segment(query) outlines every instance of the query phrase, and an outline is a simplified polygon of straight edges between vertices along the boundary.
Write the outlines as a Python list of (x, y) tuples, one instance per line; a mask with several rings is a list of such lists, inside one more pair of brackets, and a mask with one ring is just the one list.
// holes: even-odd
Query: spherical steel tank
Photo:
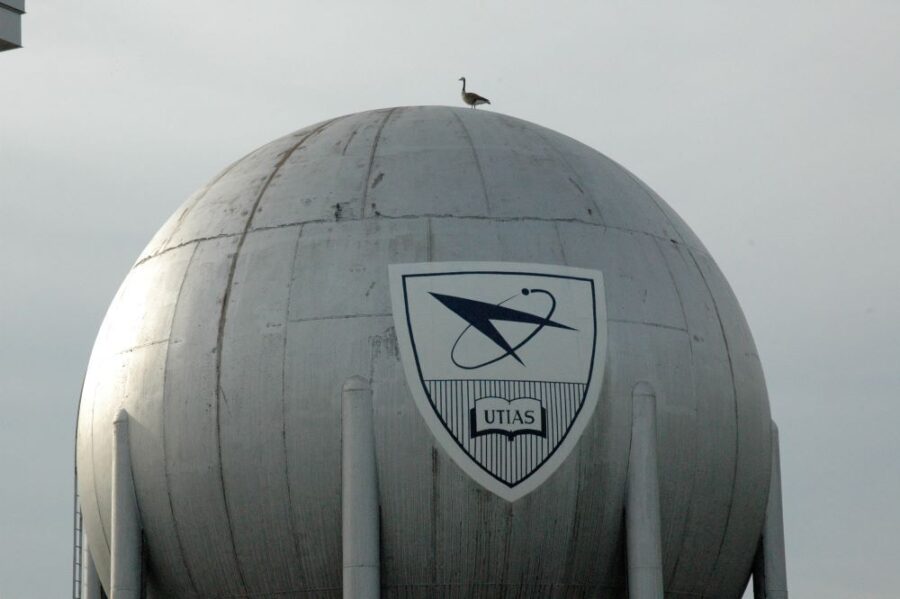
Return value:
[[(77, 434), (78, 484), (86, 532), (101, 580), (110, 581), (112, 421), (122, 407), (129, 413), (135, 491), (144, 533), (145, 577), (149, 597), (341, 597), (341, 386), (354, 374), (371, 379), (381, 522), (381, 578), (384, 597), (627, 597), (623, 511), (632, 427), (632, 388), (644, 381), (656, 390), (664, 581), (667, 597), (740, 598), (762, 530), (770, 477), (772, 427), (764, 380), (754, 342), (732, 290), (701, 242), (663, 200), (622, 166), (569, 137), (521, 120), (489, 111), (440, 107), (404, 107), (358, 113), (323, 122), (271, 142), (229, 166), (183, 204), (142, 252), (111, 303), (91, 356), (81, 400)], [(400, 359), (387, 275), (391, 263), (494, 261), (582, 267), (603, 272), (608, 336), (605, 368), (597, 407), (572, 452), (542, 485), (512, 503), (490, 492), (467, 476), (430, 432), (414, 404)]]

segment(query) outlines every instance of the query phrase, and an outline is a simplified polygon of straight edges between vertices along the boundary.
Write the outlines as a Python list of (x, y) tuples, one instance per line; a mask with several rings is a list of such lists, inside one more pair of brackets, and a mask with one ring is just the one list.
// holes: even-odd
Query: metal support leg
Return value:
[(360, 377), (352, 377), (345, 382), (342, 391), (342, 532), (343, 554), (343, 599), (378, 599), (380, 594), (379, 514), (373, 421), (372, 392), (368, 381)]
[(638, 383), (633, 390), (633, 412), (632, 435), (628, 472), (626, 516), (629, 599), (664, 599), (661, 545), (661, 526), (657, 456), (656, 399), (654, 389), (647, 383)]
[(777, 426), (772, 422), (772, 462), (770, 487), (763, 533), (758, 549), (753, 572), (754, 595), (756, 599), (788, 599), (783, 519), (780, 462), (780, 450)]
[(82, 599), (102, 599), (100, 580), (92, 557), (90, 551), (89, 541), (85, 535), (82, 551), (82, 593), (81, 595)]
[(134, 488), (130, 454), (128, 416), (126, 410), (120, 410), (114, 422), (114, 444), (112, 482), (111, 571), (110, 599), (141, 599), (141, 529)]

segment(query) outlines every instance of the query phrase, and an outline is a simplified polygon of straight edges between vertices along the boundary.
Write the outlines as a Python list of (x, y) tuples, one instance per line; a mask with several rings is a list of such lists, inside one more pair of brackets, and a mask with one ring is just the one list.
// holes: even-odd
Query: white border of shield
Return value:
[[(507, 262), (431, 262), (388, 265), (393, 317), (402, 362), (408, 385), (418, 409), (439, 445), (466, 474), (486, 489), (510, 502), (516, 501), (534, 490), (546, 481), (567, 458), (574, 448), (592, 417), (599, 400), (607, 356), (607, 324), (605, 290), (601, 271), (564, 266)], [(403, 275), (436, 274), (461, 271), (497, 271), (513, 273), (580, 277), (593, 280), (595, 285), (596, 325), (595, 356), (583, 406), (565, 438), (542, 465), (523, 481), (511, 487), (503, 484), (488, 473), (460, 447), (440, 420), (422, 387), (408, 327), (403, 286)]]

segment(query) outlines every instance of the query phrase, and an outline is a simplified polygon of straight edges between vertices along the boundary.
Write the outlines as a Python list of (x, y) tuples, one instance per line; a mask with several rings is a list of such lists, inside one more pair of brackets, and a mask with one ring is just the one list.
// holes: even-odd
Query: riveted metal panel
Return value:
[(215, 177), (191, 195), (166, 221), (163, 225), (154, 235), (138, 257), (136, 264), (140, 264), (149, 258), (162, 252), (167, 246), (169, 241), (178, 229), (186, 216), (195, 205), (203, 198), (210, 187), (231, 168), (227, 167)]
[[(449, 463), (448, 459), (440, 454), (411, 397), (398, 355), (398, 349), (393, 320), (389, 318), (372, 318), (368, 336), (374, 413), (376, 425), (376, 453), (380, 467), (378, 471), (379, 491), (382, 499), (382, 562), (396, 564), (395, 568), (383, 569), (382, 585), (397, 586), (410, 583), (428, 585), (434, 581), (436, 573), (434, 524), (435, 506), (435, 474), (439, 462)], [(430, 481), (430, 484), (410, 485), (409, 480)], [(400, 469), (392, 466), (402, 464)]]
[(231, 262), (228, 258), (237, 250), (237, 237), (198, 242), (185, 278), (172, 324), (165, 376), (164, 431), (166, 485), (171, 514), (180, 542), (180, 551), (193, 585), (180, 588), (181, 594), (196, 590), (199, 596), (208, 597), (216, 594), (237, 595), (245, 590), (235, 554), (233, 538), (222, 485), (217, 393), (217, 360), (219, 323)]
[(387, 112), (382, 113), (367, 113), (336, 119), (317, 133), (313, 145), (306, 147), (302, 145), (292, 154), (268, 187), (253, 222), (253, 228), (263, 228), (314, 221), (354, 220), (360, 217), (362, 200), (366, 188), (365, 180), (369, 171), (372, 146)]
[[(387, 314), (391, 313), (387, 275), (387, 264), (427, 260), (427, 221), (423, 220), (372, 220), (332, 223), (311, 223), (303, 227), (298, 248), (298, 258), (295, 262), (290, 303), (289, 319), (296, 320), (327, 317)], [(327, 263), (329, 268), (321, 268), (322, 263)]]
[[(511, 505), (511, 515), (506, 533), (509, 549), (504, 577), (507, 582), (527, 580), (538, 570), (543, 571), (548, 580), (566, 580), (570, 557), (569, 540), (572, 529), (579, 525), (577, 514), (580, 482), (578, 476), (580, 458), (570, 459), (552, 474), (549, 480), (534, 491)], [(528, 551), (519, 554), (514, 550), (518, 547), (529, 547)]]
[[(274, 593), (297, 588), (303, 582), (291, 567), (299, 558), (289, 512), (284, 432), (284, 378), (287, 312), (291, 273), (300, 226), (247, 234), (236, 259), (229, 298), (220, 318), (220, 347), (222, 352), (219, 375), (218, 420), (223, 482), (237, 557), (246, 586), (266, 593)], [(270, 522), (283, 522), (283, 527), (266, 526)]]
[(729, 516), (724, 538), (718, 554), (716, 568), (719, 574), (712, 579), (706, 592), (712, 596), (735, 596), (745, 587), (751, 571), (754, 551), (749, 550), (758, 541), (764, 523), (766, 503), (771, 476), (771, 417), (768, 401), (759, 401), (766, 398), (764, 379), (756, 348), (741, 310), (729, 285), (711, 258), (697, 253), (694, 257), (712, 294), (728, 347), (736, 397), (735, 416), (737, 427), (735, 478)]
[(178, 226), (162, 248), (164, 250), (197, 240), (226, 235), (236, 235), (243, 232), (260, 196), (279, 164), (304, 138), (311, 127), (266, 145), (253, 152), (232, 166), (182, 214)]
[(191, 589), (192, 585), (183, 561), (174, 522), (170, 516), (169, 499), (167, 494), (154, 491), (166, 487), (163, 426), (164, 375), (167, 355), (167, 342), (135, 348), (129, 354), (128, 375), (123, 389), (125, 398), (139, 400), (128, 403), (130, 446), (135, 495), (140, 498), (138, 505), (141, 516), (141, 524), (145, 535), (154, 538), (155, 542), (146, 546), (147, 556), (159, 568), (172, 574), (163, 583), (173, 582), (168, 590), (173, 592), (183, 588)]
[[(341, 566), (340, 394), (343, 383), (351, 376), (370, 376), (372, 372), (373, 351), (378, 339), (392, 326), (391, 317), (321, 318), (289, 323), (285, 363), (292, 365), (285, 372), (285, 437), (290, 458), (288, 469), (293, 522), (300, 535), (302, 553), (299, 564), (308, 587), (340, 594)], [(391, 405), (397, 398), (372, 397), (375, 410), (379, 412), (381, 402)], [(384, 432), (376, 421), (376, 447), (381, 465), (380, 443)], [(380, 493), (391, 493), (390, 477), (380, 483)], [(407, 488), (400, 488), (400, 502), (414, 497)], [(390, 510), (384, 507), (384, 518), (390, 517)], [(415, 460), (415, 455), (406, 455), (406, 460)], [(326, 339), (334, 339), (336, 343), (322, 343)], [(372, 385), (377, 394), (379, 386), (377, 382)], [(404, 483), (410, 481), (403, 475)]]
[[(667, 590), (701, 594), (713, 571), (715, 561), (709, 558), (718, 551), (728, 517), (733, 488), (735, 461), (735, 403), (727, 350), (713, 300), (689, 251), (684, 245), (659, 240), (658, 246), (675, 283), (684, 312), (690, 339), (690, 351), (694, 395), (696, 402), (696, 424), (691, 428), (695, 439), (697, 458), (692, 467), (693, 473), (682, 482), (691, 487), (691, 494), (686, 513), (685, 531), (677, 547), (673, 547), (673, 559), (665, 559)], [(667, 542), (664, 548), (667, 553), (672, 544)], [(717, 459), (703, 459), (715, 453)]]
[(458, 217), (487, 215), (488, 208), (474, 150), (469, 142), (468, 133), (453, 112), (448, 112), (435, 119), (428, 109), (412, 107), (395, 110), (386, 121), (373, 157), (371, 172), (368, 179), (366, 214), (391, 216), (450, 215)]
[[(90, 422), (91, 430), (90, 462), (84, 466), (91, 469), (94, 489), (85, 489), (86, 493), (81, 495), (83, 508), (90, 527), (95, 525), (94, 512), (98, 512), (100, 528), (93, 528), (92, 538), (103, 538), (107, 551), (96, 551), (95, 562), (102, 579), (108, 581), (109, 565), (108, 543), (110, 530), (112, 442), (112, 423), (119, 409), (140, 406), (141, 415), (154, 412), (158, 407), (160, 397), (154, 373), (161, 374), (148, 361), (147, 354), (154, 358), (149, 361), (159, 364), (159, 351), (164, 352), (181, 282), (193, 248), (182, 248), (156, 260), (144, 263), (129, 273), (106, 317), (93, 353), (101, 363), (91, 365), (96, 371), (106, 373), (101, 377), (86, 377), (85, 394), (90, 393), (90, 401), (82, 403), (81, 421)], [(152, 443), (155, 433), (144, 436), (140, 427), (153, 427), (155, 423), (137, 421), (139, 449), (144, 442)], [(152, 506), (155, 497), (139, 498), (138, 504), (147, 503)], [(143, 483), (142, 472), (136, 469), (135, 475), (136, 485)], [(79, 456), (82, 464), (87, 456)]]
[(611, 227), (642, 232), (667, 240), (673, 239), (705, 251), (695, 236), (680, 218), (672, 220), (668, 217), (674, 213), (655, 193), (622, 166), (602, 154), (596, 152), (567, 136), (545, 129), (541, 129), (544, 134), (564, 156), (567, 163), (578, 175), (583, 185), (598, 208), (602, 222)]
[(686, 328), (679, 300), (670, 277), (651, 238), (645, 234), (614, 229), (591, 227), (582, 224), (560, 223), (558, 227), (564, 253), (569, 265), (596, 268), (603, 272), (607, 298), (607, 310), (610, 321), (627, 322), (660, 326), (681, 330)]
[(467, 131), (485, 184), (489, 215), (501, 218), (534, 218), (583, 220), (593, 222), (596, 216), (589, 212), (590, 206), (566, 163), (562, 161), (560, 154), (548, 145), (543, 137), (535, 134), (532, 126), (524, 121), (501, 118), (482, 111), (454, 111)]
[(700, 240), (693, 231), (679, 215), (651, 188), (645, 183), (632, 175), (639, 185), (654, 201), (676, 233), (676, 239), (680, 239), (683, 243), (703, 254), (709, 255), (708, 251)]
[(552, 264), (565, 264), (565, 257), (553, 222), (521, 220), (501, 223), (492, 220), (435, 218), (430, 220), (430, 260), (435, 261), (478, 261), (503, 260)]
[[(140, 275), (140, 279), (129, 287), (128, 295), (140, 294), (151, 299), (139, 314), (134, 315), (140, 324), (124, 321), (116, 324), (117, 328), (143, 331), (133, 349), (123, 350), (129, 359), (121, 402), (128, 412), (128, 430), (134, 486), (145, 534), (159, 541), (146, 547), (149, 559), (172, 574), (172, 590), (191, 586), (180, 553), (174, 523), (169, 515), (167, 494), (154, 491), (166, 487), (163, 426), (164, 377), (172, 324), (181, 288), (195, 248), (185, 247), (146, 263), (132, 272), (132, 276)], [(140, 305), (135, 301), (129, 305)]]

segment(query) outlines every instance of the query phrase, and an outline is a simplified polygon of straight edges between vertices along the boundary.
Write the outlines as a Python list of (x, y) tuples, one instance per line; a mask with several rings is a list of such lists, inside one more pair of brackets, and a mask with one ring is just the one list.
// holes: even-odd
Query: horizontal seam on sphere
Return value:
[(647, 184), (642, 181), (626, 168), (607, 156), (602, 154), (601, 157), (610, 163), (619, 167), (622, 172), (638, 187), (649, 200), (654, 207), (658, 210), (662, 217), (672, 228), (674, 234), (678, 236), (682, 244), (686, 245), (686, 241), (676, 225), (671, 219), (657, 199), (652, 191)]
[(390, 313), (378, 313), (374, 314), (357, 314), (337, 315), (333, 315), (317, 317), (311, 317), (288, 319), (287, 323), (298, 323), (319, 321), (348, 319), (357, 318), (369, 318), (390, 317), (394, 315)]
[(253, 593), (247, 593), (227, 595), (207, 595), (201, 596), (205, 599), (247, 599), (276, 596), (300, 593), (304, 594), (317, 593), (331, 591), (340, 591), (342, 587), (338, 586), (324, 587), (306, 589), (291, 589)]
[(134, 352), (135, 351), (166, 343), (170, 340), (167, 336), (166, 338), (158, 340), (146, 342), (117, 351), (114, 355), (122, 355)]
[(221, 239), (231, 238), (241, 236), (242, 232), (236, 232), (234, 233), (223, 233), (212, 236), (200, 237), (165, 248), (155, 253), (145, 257), (137, 261), (132, 268), (133, 269), (151, 260), (156, 257), (192, 244)]
[[(563, 582), (557, 583), (535, 584), (505, 583), (428, 583), (390, 584), (382, 585), (382, 589), (438, 589), (461, 588), (503, 588), (507, 589), (514, 588), (525, 590), (565, 589), (569, 588), (618, 590), (625, 589), (623, 585), (607, 585), (584, 583), (567, 583)], [(215, 595), (216, 599), (250, 599), (256, 597), (264, 597), (300, 593), (304, 594), (331, 591), (341, 591), (341, 586), (304, 589), (292, 589), (232, 595)], [(696, 597), (701, 596), (696, 594), (672, 593), (678, 595)], [(206, 596), (210, 599), (214, 596)]]
[(594, 589), (621, 590), (626, 587), (619, 585), (608, 585), (585, 583), (548, 582), (548, 583), (477, 583), (416, 583), (383, 585), (383, 588), (392, 589), (421, 589), (476, 588), (480, 589), (491, 588), (530, 590), (563, 589)]
[(687, 334), (688, 330), (685, 328), (655, 322), (639, 321), (624, 319), (619, 319), (607, 318), (608, 322), (611, 322), (623, 324), (630, 324), (648, 326), (681, 332)]
[[(393, 216), (382, 215), (375, 217), (330, 219), (315, 219), (295, 221), (281, 224), (251, 228), (248, 233), (260, 232), (312, 224), (336, 224), (379, 221), (429, 219), (486, 221), (493, 222), (534, 222), (557, 223), (570, 223), (642, 235), (665, 242), (673, 242), (673, 240), (648, 232), (573, 218), (517, 217), (494, 217), (473, 215), (463, 216), (448, 214), (432, 214), (425, 213), (415, 215)], [(134, 268), (174, 250), (196, 243), (242, 236), (243, 232), (233, 232), (201, 237), (166, 248), (135, 263)], [(683, 245), (700, 254), (709, 257), (708, 253), (703, 249), (680, 241), (674, 240), (679, 245)]]

